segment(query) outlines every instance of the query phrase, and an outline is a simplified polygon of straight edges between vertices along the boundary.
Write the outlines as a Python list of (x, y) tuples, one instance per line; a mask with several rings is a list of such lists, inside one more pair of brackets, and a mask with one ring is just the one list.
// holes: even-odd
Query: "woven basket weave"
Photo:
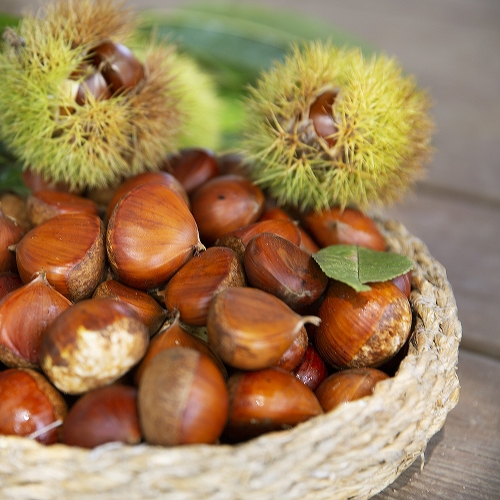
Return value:
[(162, 448), (145, 445), (129, 446), (109, 444), (90, 451), (58, 445), (47, 447), (28, 439), (0, 436), (0, 495), (2, 499), (117, 499), (242, 500), (276, 500), (367, 499), (387, 487), (423, 453), (429, 440), (443, 425), (448, 412), (458, 403), (459, 384), (456, 372), (461, 331), (454, 297), (444, 267), (431, 257), (425, 245), (410, 234), (402, 224), (394, 221), (379, 221), (390, 249), (405, 254), (415, 261), (411, 299), (416, 318), (416, 327), (409, 350), (395, 377), (377, 384), (374, 395), (337, 408), (332, 412), (312, 419), (290, 430), (272, 433), (236, 446), (194, 446)]

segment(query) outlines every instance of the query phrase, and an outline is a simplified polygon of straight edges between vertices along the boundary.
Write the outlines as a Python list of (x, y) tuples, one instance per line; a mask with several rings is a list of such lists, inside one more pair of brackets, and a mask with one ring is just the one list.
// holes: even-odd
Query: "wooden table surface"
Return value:
[[(399, 59), (407, 71), (416, 75), (419, 85), (429, 90), (435, 102), (433, 112), (437, 125), (435, 140), (436, 153), (426, 179), (405, 202), (388, 210), (387, 215), (398, 219), (427, 244), (433, 256), (445, 266), (456, 297), (464, 334), (460, 350), (458, 373), (461, 385), (461, 396), (457, 407), (450, 413), (442, 430), (431, 439), (426, 451), (423, 470), (419, 459), (376, 499), (414, 500), (421, 499), (500, 499), (500, 298), (500, 113), (500, 0), (253, 0), (257, 3), (290, 9), (320, 18)], [(19, 13), (25, 5), (37, 5), (37, 0), (1, 0), (0, 9)], [(129, 3), (141, 7), (182, 5), (183, 1), (161, 0), (136, 0)]]

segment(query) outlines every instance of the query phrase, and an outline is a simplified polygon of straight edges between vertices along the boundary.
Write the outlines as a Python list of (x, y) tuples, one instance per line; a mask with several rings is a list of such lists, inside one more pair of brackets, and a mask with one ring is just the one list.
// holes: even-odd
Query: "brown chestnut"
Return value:
[(196, 223), (187, 205), (179, 194), (164, 184), (147, 183), (136, 186), (125, 194), (117, 203), (109, 220), (106, 235), (106, 245), (110, 266), (118, 280), (134, 288), (145, 290), (163, 285), (172, 275), (196, 253), (204, 249), (200, 241)]
[(312, 390), (297, 379), (291, 372), (276, 368), (270, 368), (261, 370), (235, 373), (228, 380), (228, 387), (230, 404), (228, 421), (223, 435), (225, 440), (236, 442), (253, 438), (266, 432), (287, 429), (322, 413), (322, 408)]
[(376, 384), (380, 381), (388, 379), (390, 377), (380, 370), (372, 368), (359, 368), (355, 369), (349, 369), (334, 373), (328, 377), (320, 384), (315, 393), (324, 411), (327, 412), (332, 410), (341, 404), (350, 402), (372, 394)]
[(271, 293), (282, 300), (290, 307), (295, 310), (308, 306), (320, 298), (325, 290), (328, 283), (328, 278), (310, 254), (300, 248), (295, 244), (278, 235), (266, 232), (257, 235), (250, 240), (246, 247), (243, 260), (246, 275), (249, 283), (255, 287)]
[(92, 448), (110, 442), (120, 442), (131, 445), (140, 443), (142, 436), (139, 424), (137, 408), (137, 389), (133, 387), (119, 384), (113, 384), (91, 390), (80, 397), (71, 407), (66, 418), (62, 429), (61, 440), (66, 445)]
[(58, 442), (61, 425), (66, 417), (67, 411), (67, 404), (62, 396), (47, 380), (43, 375), (31, 369), (11, 368), (0, 372), (0, 434), (7, 435), (14, 435), (31, 438), (43, 444), (52, 444)]
[(384, 251), (386, 247), (385, 239), (372, 218), (357, 209), (349, 208), (332, 207), (332, 208), (317, 212), (311, 212), (302, 217), (301, 222), (303, 223), (306, 230), (313, 238), (320, 247), (338, 244), (356, 245), (380, 251)]
[(216, 443), (226, 423), (228, 414), (228, 394), (225, 381), (220, 371), (211, 359), (198, 351), (180, 346), (179, 348), (165, 350), (154, 356), (144, 370), (138, 389), (138, 406), (140, 423), (144, 437), (148, 443), (169, 446), (198, 443)]
[(333, 106), (335, 102), (338, 92), (332, 90), (328, 90), (319, 95), (310, 107), (309, 113), (309, 117), (312, 121), (315, 130), (317, 135), (322, 138), (325, 139), (329, 147), (334, 147), (337, 141), (336, 134), (338, 133), (338, 129), (334, 119)]
[(84, 197), (79, 195), (51, 190), (41, 190), (30, 195), (27, 200), (27, 210), (30, 221), (33, 226), (39, 225), (52, 217), (65, 213), (87, 213), (99, 216), (96, 204), (92, 201)]
[(211, 150), (204, 148), (193, 148), (181, 149), (177, 154), (171, 156), (163, 163), (162, 168), (173, 175), (182, 185), (188, 194), (192, 194), (195, 190), (211, 179), (219, 175), (219, 169), (216, 155)]
[(169, 173), (161, 171), (153, 171), (151, 172), (144, 172), (131, 177), (122, 182), (115, 190), (108, 204), (106, 216), (106, 220), (109, 220), (114, 209), (119, 200), (134, 187), (148, 183), (152, 183), (163, 184), (179, 194), (189, 207), (190, 202), (186, 191), (182, 185), (174, 176)]
[(74, 302), (90, 296), (102, 278), (105, 266), (104, 226), (101, 220), (96, 215), (85, 213), (66, 213), (49, 219), (29, 231), (17, 245), (16, 254), (18, 270), (23, 282), (26, 283), (33, 279), (39, 272), (44, 271), (49, 282), (57, 291)]
[(109, 298), (81, 300), (58, 316), (47, 329), (41, 343), (40, 352), (40, 364), (42, 369), (53, 384), (60, 390), (68, 394), (81, 394), (87, 391), (116, 381), (141, 359), (146, 352), (149, 342), (149, 332), (143, 322), (139, 320), (134, 311), (127, 304)]
[(152, 338), (146, 353), (135, 370), (134, 379), (136, 385), (139, 385), (144, 370), (154, 356), (166, 349), (181, 347), (191, 348), (200, 352), (211, 358), (220, 370), (224, 377), (227, 378), (227, 371), (224, 365), (205, 340), (189, 332), (185, 329), (185, 325), (181, 325), (178, 312), (173, 317), (167, 320), (163, 325), (159, 332)]
[(238, 257), (230, 248), (220, 247), (210, 247), (185, 263), (169, 281), (166, 286), (164, 293), (166, 308), (172, 313), (177, 310), (180, 316), (180, 320), (191, 325), (202, 326), (206, 324), (208, 311), (213, 298), (216, 294), (227, 288), (237, 286), (244, 286), (246, 282), (243, 267)]
[(219, 238), (234, 230), (258, 220), (264, 208), (265, 199), (262, 190), (249, 180), (241, 176), (233, 175), (217, 176), (209, 180), (194, 192), (191, 198), (191, 209), (199, 229), (201, 239), (206, 245), (211, 245)]
[(18, 273), (16, 272), (7, 271), (5, 272), (0, 272), (0, 300), (7, 294), (23, 285), (23, 283)]
[(156, 300), (144, 291), (138, 290), (123, 284), (116, 280), (108, 279), (98, 285), (93, 294), (92, 298), (111, 298), (123, 302), (133, 309), (139, 318), (147, 327), (151, 336), (158, 331), (166, 317), (167, 313)]
[(212, 301), (207, 318), (207, 331), (209, 344), (224, 362), (238, 369), (253, 370), (265, 368), (276, 365), (282, 356), (300, 332), (305, 323), (318, 324), (319, 318), (312, 316), (301, 316), (288, 307), (284, 302), (273, 295), (255, 288), (245, 287), (233, 287), (225, 290), (216, 295)]
[(410, 333), (412, 324), (412, 314), (409, 301), (400, 289), (390, 281), (372, 283), (369, 291), (357, 292), (348, 285), (332, 280), (318, 312), (321, 322), (315, 331), (314, 338), (315, 346), (325, 362), (338, 369), (365, 367), (377, 367), (386, 362), (398, 352), (405, 343)]
[(42, 338), (48, 326), (64, 311), (71, 307), (72, 303), (49, 284), (42, 272), (33, 280), (12, 291), (0, 300), (0, 360), (8, 366), (13, 367), (20, 367), (39, 368), (39, 354)]
[(12, 247), (14, 245), (18, 244), (25, 232), (22, 227), (17, 224), (14, 220), (4, 215), (0, 208), (0, 272), (4, 272), (8, 271), (13, 272), (17, 272), (16, 261), (16, 254)]
[(109, 87), (112, 94), (117, 95), (128, 89), (136, 87), (145, 75), (143, 66), (137, 58), (133, 54), (129, 48), (120, 43), (114, 42), (107, 40), (92, 50), (92, 65), (97, 68)]
[(303, 383), (308, 386), (311, 390), (315, 391), (318, 387), (328, 375), (328, 370), (325, 363), (313, 345), (308, 345), (304, 355), (300, 363), (293, 371), (296, 377)]

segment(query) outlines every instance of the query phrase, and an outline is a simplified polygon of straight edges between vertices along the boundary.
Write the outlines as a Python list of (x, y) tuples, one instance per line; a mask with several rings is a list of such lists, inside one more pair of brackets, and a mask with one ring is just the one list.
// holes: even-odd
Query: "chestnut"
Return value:
[(182, 149), (176, 154), (169, 157), (163, 164), (161, 168), (172, 174), (182, 185), (188, 194), (192, 194), (195, 190), (211, 179), (220, 175), (217, 158), (214, 152), (206, 148), (197, 148), (193, 147)]
[(109, 219), (106, 235), (106, 246), (110, 267), (118, 280), (131, 287), (144, 290), (164, 285), (173, 274), (195, 254), (205, 249), (200, 241), (197, 225), (187, 205), (179, 194), (164, 184), (156, 183), (145, 183), (134, 187), (118, 201)]
[(317, 212), (312, 211), (303, 216), (301, 221), (305, 228), (319, 246), (324, 247), (331, 245), (339, 244), (356, 245), (380, 251), (384, 251), (386, 247), (385, 239), (372, 218), (355, 208), (348, 208), (332, 207), (332, 208)]
[(292, 371), (298, 367), (302, 363), (308, 348), (308, 340), (309, 342), (307, 331), (304, 325), (297, 336), (286, 351), (280, 358), (276, 364), (276, 367), (288, 371)]
[(90, 297), (103, 276), (105, 267), (104, 227), (102, 222), (97, 215), (86, 213), (66, 213), (51, 218), (30, 230), (17, 245), (16, 254), (18, 271), (24, 283), (30, 282), (39, 272), (44, 271), (49, 282), (56, 290), (73, 302)]
[(226, 423), (228, 414), (228, 394), (225, 381), (220, 371), (210, 358), (198, 351), (185, 347), (163, 350), (152, 358), (144, 370), (138, 389), (138, 407), (140, 423), (144, 437), (148, 443), (169, 446), (199, 443), (213, 444), (218, 440)]
[(214, 297), (210, 306), (207, 318), (207, 331), (209, 344), (224, 362), (237, 369), (254, 370), (275, 366), (294, 340), (300, 333), (303, 326), (307, 323), (319, 324), (319, 318), (312, 316), (301, 316), (288, 307), (284, 302), (271, 294), (256, 288), (246, 287), (231, 287), (219, 293)]
[(145, 75), (144, 68), (140, 61), (135, 57), (130, 49), (123, 44), (106, 40), (96, 47), (91, 52), (91, 60), (92, 64), (99, 72), (110, 89), (111, 94), (117, 95), (128, 89), (136, 87)]
[(164, 291), (165, 305), (170, 312), (179, 311), (180, 320), (191, 325), (202, 326), (206, 324), (208, 311), (213, 297), (218, 293), (227, 288), (237, 286), (244, 286), (246, 282), (243, 267), (240, 260), (234, 252), (229, 248), (215, 246), (207, 249), (191, 259), (179, 269), (175, 275), (169, 280)]
[(13, 219), (4, 215), (0, 208), (0, 272), (17, 272), (16, 261), (16, 254), (11, 245), (17, 245), (25, 233), (22, 227), (17, 224)]
[(121, 183), (114, 191), (108, 203), (106, 215), (106, 220), (109, 220), (114, 209), (119, 200), (133, 188), (139, 185), (147, 183), (152, 183), (163, 184), (179, 194), (189, 207), (190, 201), (186, 191), (182, 185), (174, 176), (169, 173), (161, 171), (148, 171), (130, 177)]
[(7, 435), (14, 435), (31, 438), (43, 444), (53, 444), (59, 441), (60, 427), (67, 415), (67, 404), (62, 396), (48, 381), (43, 374), (30, 369), (16, 368), (11, 368), (0, 372), (0, 434)]
[(271, 293), (285, 302), (291, 309), (298, 310), (310, 305), (321, 297), (328, 283), (328, 278), (321, 269), (311, 255), (292, 242), (276, 234), (265, 232), (254, 236), (246, 246), (243, 260), (246, 275), (250, 285)]
[(51, 190), (41, 190), (30, 195), (27, 199), (27, 209), (29, 218), (33, 227), (44, 222), (50, 218), (65, 213), (87, 213), (99, 216), (96, 204), (92, 201), (84, 197), (79, 195)]
[(81, 394), (89, 390), (104, 386), (117, 380), (141, 359), (147, 350), (150, 338), (148, 329), (128, 305), (110, 298), (81, 300), (62, 313), (47, 328), (40, 347), (40, 364), (42, 369), (53, 384), (61, 391), (68, 394)]
[(267, 432), (278, 430), (287, 429), (322, 413), (322, 408), (312, 390), (297, 379), (291, 372), (276, 368), (269, 368), (261, 370), (235, 373), (228, 380), (228, 387), (230, 404), (228, 421), (223, 435), (224, 441), (237, 442), (253, 438)]
[(1, 299), (10, 292), (22, 286), (23, 284), (22, 280), (17, 272), (5, 271), (7, 272), (0, 272), (0, 299)]
[(325, 362), (338, 369), (365, 367), (377, 367), (385, 363), (401, 349), (410, 334), (412, 325), (412, 314), (409, 300), (395, 284), (389, 281), (370, 284), (370, 291), (358, 292), (344, 283), (331, 280), (318, 312), (321, 322), (315, 331), (314, 338), (315, 346)]
[(337, 141), (336, 134), (338, 133), (338, 129), (334, 119), (333, 106), (335, 102), (338, 92), (331, 90), (329, 90), (322, 93), (310, 107), (309, 113), (309, 117), (313, 124), (316, 134), (325, 140), (330, 148), (334, 147)]
[(265, 196), (260, 188), (244, 177), (236, 175), (222, 175), (209, 180), (195, 191), (191, 197), (191, 209), (199, 229), (201, 240), (207, 245), (211, 245), (219, 238), (236, 229), (257, 221), (264, 210)]
[(55, 290), (47, 281), (45, 276), (42, 272), (36, 278), (12, 291), (0, 300), (0, 360), (10, 367), (23, 367), (38, 368), (40, 347), (43, 336), (48, 326), (64, 311), (72, 306), (72, 302)]
[(327, 412), (332, 410), (341, 404), (350, 402), (372, 394), (376, 384), (381, 381), (390, 378), (387, 374), (375, 368), (358, 368), (356, 369), (349, 369), (335, 373), (326, 378), (319, 386), (315, 393), (324, 411)]
[(225, 366), (219, 358), (213, 351), (206, 341), (199, 337), (187, 331), (183, 325), (179, 322), (179, 315), (177, 312), (173, 317), (165, 321), (159, 332), (152, 338), (146, 353), (134, 371), (134, 382), (138, 386), (144, 370), (154, 356), (163, 350), (180, 347), (190, 348), (198, 351), (206, 355), (211, 358), (220, 370), (224, 377), (227, 378), (227, 371)]
[(140, 443), (142, 436), (139, 424), (137, 408), (137, 388), (116, 383), (92, 390), (79, 397), (71, 407), (62, 427), (61, 440), (66, 445), (92, 448), (110, 442), (120, 442), (131, 445)]
[(139, 318), (149, 330), (151, 336), (158, 331), (166, 317), (167, 313), (154, 298), (145, 292), (128, 286), (113, 279), (108, 279), (98, 285), (93, 294), (92, 298), (111, 298), (123, 302), (133, 309)]
[(315, 391), (328, 375), (328, 369), (325, 363), (313, 345), (308, 345), (301, 361), (295, 368), (293, 371), (298, 380), (308, 386), (311, 390)]

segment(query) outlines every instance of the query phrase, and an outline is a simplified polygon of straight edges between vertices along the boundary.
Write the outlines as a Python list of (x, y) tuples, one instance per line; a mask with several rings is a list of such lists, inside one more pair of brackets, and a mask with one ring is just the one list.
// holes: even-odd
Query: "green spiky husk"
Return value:
[[(362, 209), (389, 204), (401, 199), (414, 182), (421, 177), (432, 153), (431, 142), (433, 123), (429, 115), (430, 101), (427, 94), (417, 88), (413, 78), (404, 75), (396, 61), (381, 55), (366, 60), (360, 50), (339, 48), (329, 44), (311, 43), (301, 47), (295, 45), (287, 58), (262, 74), (246, 100), (246, 120), (241, 153), (252, 162), (249, 176), (282, 205), (292, 205), (303, 211), (324, 209), (336, 205), (354, 205)], [(338, 131), (335, 136), (336, 144), (331, 148), (324, 138), (318, 137), (309, 118), (309, 109), (319, 95), (328, 90), (338, 91), (333, 110)]]
[[(25, 16), (14, 36), (20, 43), (5, 43), (0, 54), (0, 72), (2, 83), (0, 87), (0, 135), (11, 150), (25, 166), (55, 182), (65, 182), (75, 189), (90, 187), (105, 187), (120, 179), (148, 169), (155, 169), (168, 152), (176, 148), (178, 134), (182, 124), (182, 114), (178, 108), (179, 92), (166, 61), (172, 60), (173, 48), (165, 45), (151, 46), (144, 60), (145, 80), (132, 91), (101, 101), (91, 100), (83, 106), (77, 106), (69, 89), (71, 82), (68, 77), (80, 64), (92, 47), (107, 39), (123, 42), (134, 28), (129, 11), (110, 1), (84, 0), (80, 2), (57, 2), (49, 5), (43, 17)], [(64, 114), (65, 109), (75, 110), (74, 114)]]

